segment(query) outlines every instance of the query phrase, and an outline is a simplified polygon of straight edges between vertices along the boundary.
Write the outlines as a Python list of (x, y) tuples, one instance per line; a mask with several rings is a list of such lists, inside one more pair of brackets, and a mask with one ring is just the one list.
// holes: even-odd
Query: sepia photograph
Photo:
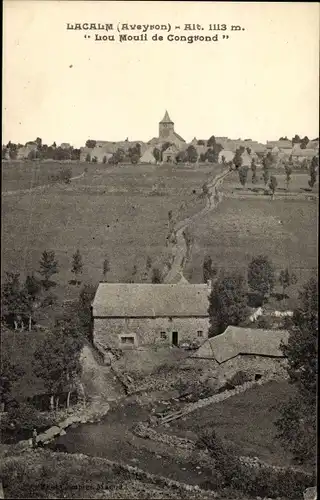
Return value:
[(121, 1), (95, 0), (3, 0), (3, 58), (1, 198), (0, 499), (60, 499), (317, 500), (318, 251), (319, 157), (319, 3), (307, 2)]

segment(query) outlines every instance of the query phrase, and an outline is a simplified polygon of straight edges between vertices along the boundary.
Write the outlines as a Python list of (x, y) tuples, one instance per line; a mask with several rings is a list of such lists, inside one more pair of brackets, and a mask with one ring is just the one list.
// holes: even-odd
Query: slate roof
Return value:
[(292, 151), (292, 156), (307, 157), (311, 158), (309, 157), (317, 156), (317, 151), (314, 149), (307, 149), (309, 148), (301, 149), (300, 147), (293, 150)]
[(141, 163), (152, 163), (152, 164), (156, 163), (156, 162), (155, 158), (153, 154), (153, 149), (155, 148), (151, 148), (147, 150), (146, 150), (141, 157), (139, 161)]
[(144, 284), (100, 283), (99, 285), (92, 305), (94, 317), (194, 317), (208, 317), (208, 299), (210, 291), (210, 287), (206, 284)]
[(161, 123), (168, 123), (172, 124), (173, 123), (168, 114), (167, 109), (163, 118), (160, 122)]
[(279, 141), (267, 141), (267, 148), (270, 149), (277, 147), (280, 149), (292, 149), (292, 142), (289, 140), (281, 140)]
[(193, 357), (211, 359), (215, 359), (218, 363), (222, 363), (241, 354), (246, 354), (268, 356), (283, 357), (280, 347), (281, 342), (287, 343), (289, 334), (286, 330), (269, 330), (245, 328), (230, 326), (223, 333), (205, 341), (203, 345), (197, 350)]

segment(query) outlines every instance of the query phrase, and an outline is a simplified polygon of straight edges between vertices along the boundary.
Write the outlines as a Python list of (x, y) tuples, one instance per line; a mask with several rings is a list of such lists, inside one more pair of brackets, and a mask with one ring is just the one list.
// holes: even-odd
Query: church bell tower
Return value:
[(159, 123), (159, 138), (164, 140), (168, 138), (170, 134), (174, 132), (174, 122), (172, 122), (169, 116), (167, 111), (166, 110), (164, 117)]

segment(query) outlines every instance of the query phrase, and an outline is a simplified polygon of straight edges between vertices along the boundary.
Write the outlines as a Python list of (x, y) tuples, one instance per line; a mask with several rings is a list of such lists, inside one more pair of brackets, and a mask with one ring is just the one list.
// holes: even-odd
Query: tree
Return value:
[(250, 154), (251, 156), (251, 153), (252, 151), (250, 147), (247, 147), (246, 150), (249, 156)]
[(257, 166), (255, 162), (255, 161), (254, 157), (251, 162), (252, 178), (252, 184), (255, 184), (257, 181), (257, 177), (256, 173), (257, 169)]
[(265, 186), (266, 186), (268, 182), (270, 177), (270, 173), (268, 168), (263, 168), (263, 178)]
[(40, 268), (39, 272), (41, 276), (43, 276), (42, 284), (45, 290), (49, 290), (50, 288), (55, 286), (57, 284), (50, 279), (59, 272), (58, 262), (55, 257), (55, 251), (49, 251), (45, 250), (42, 254), (40, 262)]
[(153, 155), (156, 161), (157, 164), (161, 159), (161, 152), (156, 146), (153, 150)]
[(110, 266), (108, 258), (105, 258), (103, 262), (103, 278), (105, 282), (106, 280), (107, 274), (110, 270)]
[(277, 180), (275, 176), (271, 176), (269, 184), (269, 189), (271, 190), (272, 196), (272, 200), (274, 197), (274, 196), (277, 186)]
[(146, 268), (147, 272), (149, 272), (152, 266), (152, 260), (150, 256), (148, 256), (146, 260)]
[(301, 140), (300, 144), (300, 148), (302, 149), (306, 149), (307, 146), (309, 142), (309, 138), (306, 136)]
[(312, 190), (316, 182), (317, 173), (318, 165), (318, 157), (316, 156), (315, 155), (312, 159), (310, 166), (309, 172), (310, 176), (310, 181), (309, 179), (308, 183)]
[(275, 284), (275, 271), (274, 267), (272, 263), (267, 256), (263, 255), (258, 256), (253, 258), (248, 267), (248, 283), (251, 289), (256, 292), (260, 294), (263, 300), (269, 296), (273, 289)]
[(0, 411), (6, 411), (10, 405), (14, 400), (12, 393), (12, 384), (24, 375), (24, 370), (19, 366), (12, 363), (10, 358), (6, 349), (2, 348), (1, 353), (0, 376), (0, 405), (5, 407)]
[(158, 284), (162, 283), (163, 280), (161, 272), (158, 267), (153, 267), (152, 270), (152, 275), (151, 280), (153, 284)]
[(207, 142), (207, 147), (212, 147), (216, 145), (216, 141), (215, 136), (211, 136)]
[(132, 154), (131, 157), (131, 163), (133, 164), (137, 164), (140, 158), (140, 156), (139, 155), (135, 153), (136, 154)]
[(34, 312), (41, 304), (41, 299), (42, 285), (41, 281), (33, 275), (27, 275), (25, 283), (22, 292), (24, 300), (29, 317), (29, 331), (31, 331)]
[(295, 274), (292, 272), (291, 274), (288, 268), (286, 268), (280, 272), (279, 277), (279, 282), (282, 287), (283, 291), (282, 296), (285, 297), (285, 291), (288, 287), (297, 282), (297, 278)]
[(248, 167), (246, 166), (242, 166), (238, 169), (239, 179), (239, 180), (242, 186), (244, 187), (247, 181), (248, 171)]
[(285, 167), (286, 181), (287, 190), (288, 190), (290, 181), (291, 181), (292, 167), (289, 163), (285, 163)]
[(85, 162), (86, 161), (88, 163), (92, 162), (91, 161), (91, 155), (88, 153), (87, 153)]
[(187, 157), (187, 161), (191, 163), (196, 163), (198, 158), (198, 154), (196, 149), (193, 145), (189, 145), (186, 151)]
[(310, 462), (314, 464), (316, 459), (316, 408), (318, 361), (317, 357), (318, 325), (318, 283), (316, 278), (311, 278), (305, 285), (299, 295), (299, 306), (294, 312), (293, 325), (289, 333), (288, 345), (282, 344), (282, 350), (288, 361), (288, 369), (289, 381), (296, 387), (297, 392), (282, 409), (281, 416), (277, 422), (278, 436), (288, 449), (302, 462)]
[(203, 282), (206, 283), (211, 280), (216, 276), (218, 272), (217, 268), (213, 266), (213, 264), (212, 260), (210, 256), (206, 255), (203, 262)]
[(34, 372), (36, 376), (42, 379), (46, 388), (51, 395), (50, 406), (53, 410), (55, 401), (55, 407), (58, 408), (59, 400), (59, 394), (65, 390), (68, 390), (67, 406), (69, 406), (70, 395), (75, 379), (79, 376), (81, 372), (80, 353), (83, 346), (83, 341), (76, 327), (68, 320), (63, 320), (56, 323), (53, 331), (49, 333), (34, 353), (33, 366)]
[(107, 155), (103, 156), (103, 160), (102, 163), (105, 164), (107, 163), (107, 156), (105, 156)]
[(72, 169), (69, 167), (62, 167), (59, 173), (59, 179), (63, 182), (67, 184), (70, 184), (72, 177)]
[(205, 145), (205, 141), (203, 140), (198, 140), (197, 143), (197, 145)]
[(83, 266), (82, 257), (78, 248), (77, 251), (73, 254), (72, 259), (72, 265), (71, 272), (75, 275), (77, 284), (81, 283), (80, 281), (79, 283), (78, 277), (82, 274), (83, 270)]
[(212, 289), (209, 299), (209, 306), (208, 310), (210, 326), (209, 331), (209, 337), (217, 335), (225, 331), (226, 328), (230, 325), (236, 326), (240, 324), (246, 319), (248, 314), (247, 299), (247, 286), (244, 278), (241, 274), (236, 273), (221, 277)]
[(92, 322), (91, 305), (98, 287), (90, 283), (85, 283), (82, 287), (80, 291), (77, 307), (77, 314), (82, 331), (84, 335), (92, 342)]
[(301, 143), (301, 139), (300, 139), (299, 135), (296, 134), (292, 139), (292, 146), (294, 146), (294, 144), (298, 144)]
[(280, 136), (279, 141), (288, 141), (289, 140), (287, 136), (283, 136), (285, 137), (281, 137)]
[(242, 156), (242, 152), (241, 148), (238, 148), (235, 153), (235, 155), (233, 159), (233, 164), (234, 164), (236, 169), (238, 169), (242, 166), (243, 160)]
[(87, 139), (85, 146), (90, 149), (91, 149), (95, 148), (96, 144), (96, 140), (93, 140), (89, 139), (88, 141)]
[(176, 159), (177, 163), (186, 163), (188, 160), (188, 156), (186, 151), (181, 151), (176, 155)]

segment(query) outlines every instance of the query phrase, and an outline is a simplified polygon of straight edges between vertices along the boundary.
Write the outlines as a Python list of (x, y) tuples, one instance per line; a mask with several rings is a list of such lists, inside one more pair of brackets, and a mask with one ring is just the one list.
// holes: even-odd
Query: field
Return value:
[[(130, 278), (134, 266), (138, 267), (135, 281), (143, 279), (147, 256), (151, 257), (153, 264), (162, 267), (167, 258), (166, 237), (168, 233), (168, 211), (172, 210), (174, 218), (178, 220), (200, 210), (205, 201), (200, 196), (203, 183), (217, 171), (221, 170), (221, 166), (177, 167), (144, 165), (115, 167), (103, 165), (88, 165), (88, 172), (68, 185), (56, 184), (27, 192), (18, 190), (28, 188), (31, 174), (28, 170), (29, 181), (25, 182), (20, 181), (27, 169), (27, 165), (14, 164), (3, 167), (2, 228), (2, 271), (17, 270), (23, 275), (37, 269), (41, 254), (45, 249), (54, 250), (60, 265), (60, 272), (57, 278), (60, 294), (65, 296), (71, 291), (68, 282), (72, 278), (71, 269), (72, 255), (78, 247), (83, 257), (84, 267), (82, 281), (98, 282), (102, 277), (102, 264), (105, 257), (109, 259), (111, 269), (107, 277), (108, 281), (123, 281)], [(38, 182), (45, 184), (52, 165), (45, 164), (34, 169), (44, 168), (43, 174), (37, 173)], [(83, 174), (85, 166), (72, 164), (73, 177)], [(62, 166), (56, 163), (56, 170)]]
[(298, 278), (297, 288), (311, 276), (317, 266), (317, 201), (301, 199), (274, 199), (259, 197), (247, 199), (225, 198), (215, 211), (207, 214), (191, 228), (195, 241), (186, 274), (192, 277), (192, 282), (199, 282), (201, 278), (201, 267), (205, 254), (211, 255), (214, 265), (219, 268), (245, 270), (252, 257), (261, 254), (267, 254), (275, 265), (278, 271), (288, 266), (295, 271)]
[[(270, 169), (270, 176), (272, 175), (276, 177), (278, 183), (275, 196), (288, 193), (298, 193), (302, 194), (308, 192), (310, 188), (309, 187), (308, 182), (310, 178), (308, 171), (293, 171), (291, 175), (291, 179), (287, 190), (286, 176), (283, 168)], [(265, 188), (262, 176), (262, 169), (257, 167), (257, 184), (252, 184), (252, 173), (249, 169), (246, 186), (242, 187), (239, 181), (239, 174), (235, 171), (227, 177), (224, 183), (224, 189), (227, 193), (230, 192), (242, 194), (244, 192), (249, 192), (258, 188), (263, 189)], [(312, 191), (314, 193), (318, 193), (319, 189), (319, 183), (317, 182)]]
[[(270, 464), (283, 466), (290, 464), (290, 457), (288, 453), (276, 438), (276, 428), (274, 424), (278, 417), (281, 404), (285, 403), (293, 393), (293, 388), (286, 381), (281, 382), (271, 382), (252, 389), (219, 403), (210, 405), (194, 412), (187, 417), (172, 422), (170, 432), (177, 435), (196, 439), (197, 434), (201, 433), (201, 430), (207, 427), (214, 429), (219, 437), (229, 443), (239, 455), (256, 456)], [(161, 431), (168, 432), (168, 428)]]

